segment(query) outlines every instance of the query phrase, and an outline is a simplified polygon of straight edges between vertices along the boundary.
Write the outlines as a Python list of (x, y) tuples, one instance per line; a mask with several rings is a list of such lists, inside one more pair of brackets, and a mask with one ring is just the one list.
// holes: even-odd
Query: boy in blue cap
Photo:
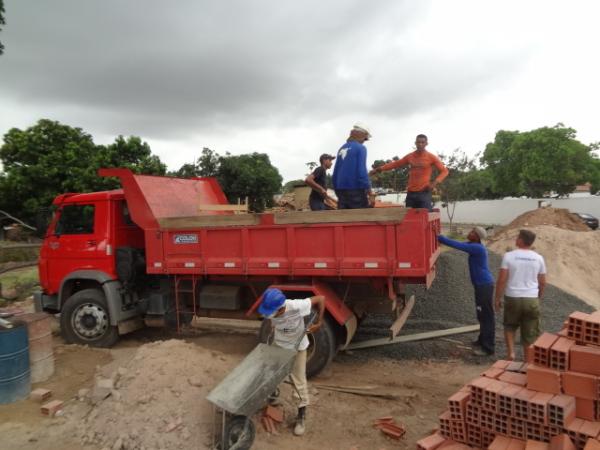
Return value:
[(306, 373), (307, 350), (309, 342), (305, 332), (305, 326), (304, 317), (310, 315), (312, 306), (316, 306), (318, 310), (318, 317), (313, 325), (307, 331), (311, 333), (316, 332), (321, 326), (324, 314), (325, 296), (315, 296), (310, 298), (293, 300), (287, 299), (280, 289), (273, 288), (265, 290), (258, 312), (266, 318), (270, 318), (274, 336), (274, 344), (284, 348), (299, 351), (290, 377), (300, 398), (298, 413), (294, 430), (294, 434), (298, 436), (303, 435), (305, 431), (306, 408), (309, 404), (309, 397)]

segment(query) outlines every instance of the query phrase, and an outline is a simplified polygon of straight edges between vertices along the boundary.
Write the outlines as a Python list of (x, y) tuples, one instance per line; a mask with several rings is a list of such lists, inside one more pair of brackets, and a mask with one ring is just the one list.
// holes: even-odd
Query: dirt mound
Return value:
[[(537, 236), (533, 248), (545, 258), (548, 273), (547, 278), (548, 282), (581, 299), (596, 309), (600, 309), (600, 279), (595, 272), (600, 265), (600, 232), (582, 233), (547, 225), (528, 226)], [(515, 242), (518, 232), (518, 227), (504, 231), (492, 241), (488, 245), (490, 249), (500, 254), (515, 249)]]
[(522, 214), (500, 230), (499, 235), (509, 230), (524, 228), (529, 228), (540, 225), (548, 225), (567, 230), (578, 231), (590, 231), (590, 229), (583, 221), (573, 214), (567, 209), (546, 207), (548, 208), (539, 208)]
[(184, 449), (192, 448), (197, 449), (210, 448), (212, 432), (212, 405), (205, 400), (206, 394), (235, 366), (235, 359), (227, 355), (178, 340), (168, 340), (143, 345), (138, 349), (134, 358), (125, 366), (120, 367), (105, 377), (96, 377), (96, 387), (89, 393), (79, 394), (94, 406), (88, 416), (78, 427), (81, 444), (97, 446), (101, 448), (125, 450)]

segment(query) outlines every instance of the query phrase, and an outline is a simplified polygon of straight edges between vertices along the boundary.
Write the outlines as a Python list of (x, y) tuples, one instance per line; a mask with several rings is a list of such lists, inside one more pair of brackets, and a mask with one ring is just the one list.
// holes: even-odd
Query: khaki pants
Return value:
[(309, 398), (308, 385), (306, 376), (306, 372), (307, 350), (298, 351), (290, 377), (295, 387), (294, 392), (300, 397), (299, 408), (304, 407), (309, 405)]

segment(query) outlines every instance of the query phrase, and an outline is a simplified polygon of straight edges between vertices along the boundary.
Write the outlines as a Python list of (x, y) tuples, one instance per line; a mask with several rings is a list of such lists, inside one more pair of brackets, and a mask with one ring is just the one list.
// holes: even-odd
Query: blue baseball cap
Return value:
[(278, 289), (274, 288), (269, 288), (264, 292), (262, 301), (257, 311), (262, 315), (266, 317), (270, 317), (285, 304), (286, 298), (282, 291)]

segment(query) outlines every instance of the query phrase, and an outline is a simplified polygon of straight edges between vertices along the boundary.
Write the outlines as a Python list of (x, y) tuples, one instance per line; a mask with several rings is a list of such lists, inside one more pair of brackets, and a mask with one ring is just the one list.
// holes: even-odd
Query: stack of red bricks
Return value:
[(432, 450), (449, 446), (499, 449), (556, 450), (567, 450), (569, 442), (577, 450), (596, 448), (600, 450), (600, 355), (600, 312), (589, 314), (578, 312), (571, 314), (559, 334), (543, 333), (530, 348), (529, 364), (498, 360), (494, 365), (449, 398), (448, 409), (439, 418), (439, 431), (417, 443), (418, 450)]

